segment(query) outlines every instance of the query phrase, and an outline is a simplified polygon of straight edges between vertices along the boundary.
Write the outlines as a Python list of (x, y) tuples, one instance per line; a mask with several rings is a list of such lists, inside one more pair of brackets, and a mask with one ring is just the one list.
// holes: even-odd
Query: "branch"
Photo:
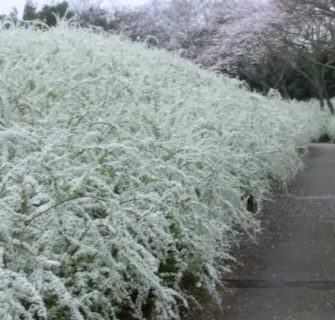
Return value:
[[(39, 217), (53, 209), (65, 203), (82, 198), (83, 198), (82, 195), (77, 195), (64, 200), (63, 200), (48, 208), (34, 215), (30, 218), (27, 220), (26, 220), (24, 224), (27, 226), (28, 225), (34, 220)], [(134, 197), (134, 198), (123, 201), (118, 204), (122, 205), (131, 202), (136, 201), (138, 200)], [(99, 198), (95, 198), (97, 201), (97, 199), (99, 200), (106, 201), (106, 199)]]
[(42, 215), (55, 208), (67, 202), (68, 202), (81, 198), (81, 197), (77, 195), (59, 202), (52, 206), (36, 214), (29, 219), (25, 221), (25, 225), (27, 226), (28, 225), (34, 220)]
[(325, 67), (330, 69), (335, 70), (335, 66), (329, 64), (325, 64), (317, 61), (316, 60), (305, 57), (305, 59), (315, 64)]

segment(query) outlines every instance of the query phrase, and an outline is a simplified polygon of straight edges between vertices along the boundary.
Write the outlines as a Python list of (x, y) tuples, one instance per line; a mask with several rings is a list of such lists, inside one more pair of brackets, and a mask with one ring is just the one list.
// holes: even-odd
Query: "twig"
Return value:
[[(25, 221), (25, 225), (29, 225), (32, 221), (44, 214), (57, 207), (67, 202), (82, 198), (81, 196), (77, 195), (76, 196), (69, 198), (59, 202), (52, 206), (36, 214), (29, 219)], [(120, 205), (138, 200), (135, 198), (131, 198), (133, 199), (126, 200), (122, 202), (120, 202)], [(97, 198), (100, 200), (105, 201), (106, 199)]]
[(81, 198), (80, 196), (76, 195), (76, 196), (69, 198), (59, 202), (52, 206), (36, 214), (29, 219), (25, 221), (25, 225), (26, 225), (30, 224), (33, 220), (39, 217), (49, 211), (67, 202)]

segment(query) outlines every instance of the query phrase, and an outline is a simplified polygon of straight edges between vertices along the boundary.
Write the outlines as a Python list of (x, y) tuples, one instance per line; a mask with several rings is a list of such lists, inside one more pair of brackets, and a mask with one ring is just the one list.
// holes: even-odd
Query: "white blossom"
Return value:
[(129, 309), (136, 318), (143, 318), (142, 310), (149, 297), (154, 301), (156, 319), (178, 318), (178, 306), (187, 303), (187, 296), (180, 286), (184, 274), (193, 274), (198, 287), (215, 295), (222, 276), (233, 260), (231, 249), (238, 242), (241, 232), (253, 236), (259, 229), (258, 217), (245, 209), (248, 196), (260, 202), (274, 184), (286, 184), (302, 164), (297, 151), (319, 135), (322, 116), (317, 106), (261, 96), (247, 91), (240, 82), (201, 70), (189, 62), (160, 50), (147, 50), (144, 46), (75, 27), (60, 21), (59, 26), (46, 31), (35, 27), (1, 26), (0, 35), (0, 258), (0, 319), (117, 319), (123, 309)]

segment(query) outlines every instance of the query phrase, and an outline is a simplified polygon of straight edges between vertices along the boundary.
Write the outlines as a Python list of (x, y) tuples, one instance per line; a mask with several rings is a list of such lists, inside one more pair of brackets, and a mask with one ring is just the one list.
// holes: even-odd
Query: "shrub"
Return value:
[(334, 143), (335, 141), (335, 117), (331, 117), (329, 120), (328, 125), (328, 134), (330, 138)]
[(305, 148), (309, 141), (318, 136), (320, 128), (320, 112), (307, 104), (283, 101), (278, 98), (263, 97), (247, 91), (240, 82), (204, 71), (186, 61), (160, 50), (149, 50), (142, 46), (88, 30), (79, 29), (61, 22), (58, 27), (46, 31), (33, 26), (1, 28), (0, 36), (0, 238), (0, 314), (5, 319), (115, 319), (125, 317), (125, 312), (140, 320), (149, 308), (156, 319), (178, 318), (178, 306), (187, 303), (188, 295), (181, 285), (184, 276), (191, 275), (197, 286), (215, 296), (220, 279), (232, 263), (231, 249), (238, 241), (241, 232), (252, 236), (259, 230), (258, 216), (246, 211), (246, 203), (251, 196), (259, 203), (273, 185), (286, 184), (302, 164), (297, 151)]

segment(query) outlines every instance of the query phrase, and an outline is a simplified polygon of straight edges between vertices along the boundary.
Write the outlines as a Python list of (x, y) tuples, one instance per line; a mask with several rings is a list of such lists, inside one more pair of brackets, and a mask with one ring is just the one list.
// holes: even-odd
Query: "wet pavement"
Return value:
[(206, 320), (210, 319), (227, 320), (335, 320), (335, 144), (312, 144), (306, 162), (306, 166), (286, 191), (277, 192), (272, 196), (272, 200), (265, 203), (262, 213), (262, 223), (263, 233), (259, 236), (258, 244), (245, 244), (241, 249), (241, 263), (230, 277), (226, 284), (229, 289), (224, 294), (222, 309), (204, 313), (198, 312), (192, 313), (188, 319)]

